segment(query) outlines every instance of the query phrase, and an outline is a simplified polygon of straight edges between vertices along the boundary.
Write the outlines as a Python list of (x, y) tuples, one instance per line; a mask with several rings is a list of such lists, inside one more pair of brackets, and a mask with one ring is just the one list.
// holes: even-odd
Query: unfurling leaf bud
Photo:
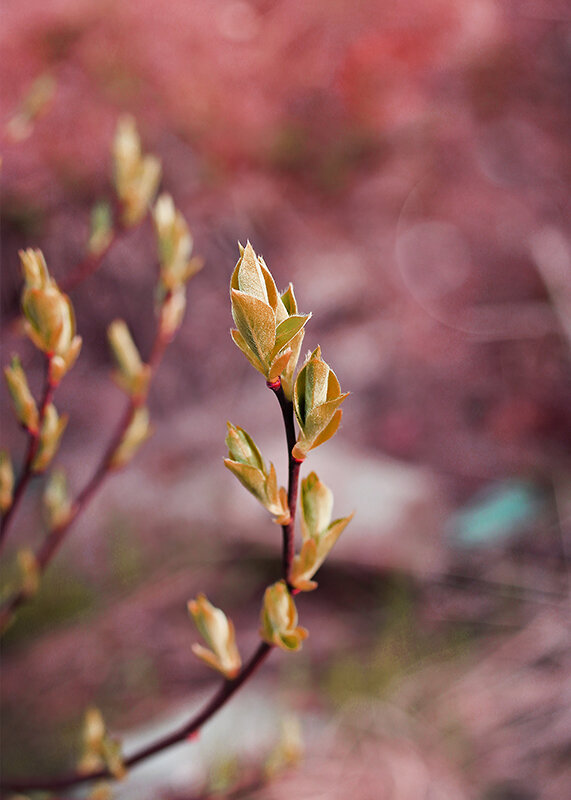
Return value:
[(54, 404), (49, 404), (45, 410), (40, 433), (38, 450), (33, 461), (32, 466), (33, 472), (38, 473), (43, 472), (49, 465), (52, 461), (56, 453), (68, 421), (67, 413), (59, 417)]
[(37, 594), (40, 578), (40, 568), (36, 557), (32, 550), (28, 549), (22, 549), (17, 554), (17, 560), (21, 575), (21, 590), (27, 599)]
[(38, 433), (39, 423), (39, 413), (34, 399), (30, 391), (26, 376), (21, 364), (20, 360), (17, 356), (13, 356), (11, 365), (4, 370), (7, 383), (16, 416), (20, 422), (28, 431), (34, 435)]
[(289, 524), (290, 518), (287, 497), (287, 493), (284, 487), (278, 487), (276, 471), (273, 464), (267, 469), (261, 454), (253, 440), (246, 431), (227, 422), (228, 432), (226, 441), (229, 451), (229, 457), (224, 460), (225, 465), (238, 479), (246, 489), (252, 493), (267, 510), (275, 516), (275, 522), (281, 525)]
[(120, 469), (131, 460), (141, 446), (152, 434), (148, 409), (144, 406), (136, 408), (134, 412), (131, 421), (126, 430), (119, 445), (116, 449), (110, 460), (110, 469)]
[(123, 320), (117, 319), (111, 323), (108, 329), (108, 338), (118, 369), (112, 374), (115, 381), (129, 396), (144, 396), (147, 391), (150, 378), (150, 367), (143, 363), (126, 324)]
[(49, 529), (52, 530), (66, 523), (69, 518), (71, 507), (71, 502), (68, 495), (67, 488), (67, 482), (65, 472), (60, 469), (54, 469), (49, 478), (43, 494), (43, 504), (46, 521)]
[(117, 193), (121, 206), (123, 223), (127, 228), (140, 222), (147, 212), (153, 201), (160, 181), (161, 173), (161, 165), (159, 160), (151, 155), (142, 156), (141, 146), (134, 119), (129, 116), (122, 116), (119, 121), (113, 145), (114, 167), (114, 180)]
[(92, 707), (86, 711), (83, 730), (83, 754), (78, 766), (79, 774), (89, 775), (105, 766), (117, 781), (123, 779), (127, 773), (122, 755), (120, 742), (108, 734), (102, 715), (98, 708)]
[(41, 251), (29, 249), (19, 252), (26, 284), (22, 296), (22, 309), (25, 317), (27, 334), (36, 347), (50, 356), (59, 356), (64, 360), (59, 366), (61, 376), (67, 371), (77, 356), (80, 346), (75, 335), (75, 318), (72, 304), (68, 296), (63, 293), (49, 274), (45, 260)]
[[(257, 256), (249, 242), (245, 248), (240, 248), (240, 256), (231, 279), (231, 292), (232, 314), (238, 330), (232, 330), (231, 334), (234, 341), (255, 368), (263, 374), (268, 382), (274, 383), (285, 370), (295, 370), (295, 355), (296, 339), (309, 319), (311, 315), (290, 314), (284, 301), (278, 292), (274, 280), (263, 259)], [(287, 301), (291, 299), (286, 291)]]
[(185, 285), (203, 266), (202, 260), (198, 258), (191, 258), (193, 240), (185, 220), (181, 213), (176, 210), (172, 197), (167, 194), (163, 194), (158, 198), (153, 211), (153, 217), (157, 234), (160, 268), (160, 284), (163, 291), (172, 291)]
[(289, 767), (295, 766), (301, 759), (304, 751), (301, 725), (298, 717), (292, 714), (288, 714), (282, 721), (279, 741), (267, 760), (264, 769), (266, 776), (270, 779), (275, 778), (278, 773)]
[(294, 601), (287, 588), (286, 583), (282, 580), (265, 589), (263, 606), (261, 616), (261, 627), (260, 634), (263, 640), (284, 650), (295, 651), (301, 648), (302, 642), (308, 635), (307, 629), (297, 625), (298, 617)]
[(210, 648), (210, 650), (197, 643), (192, 646), (193, 653), (208, 665), (224, 674), (226, 678), (231, 679), (237, 675), (241, 666), (241, 659), (236, 643), (234, 626), (231, 620), (227, 618), (223, 611), (215, 607), (209, 602), (204, 594), (199, 594), (196, 600), (189, 601), (188, 609), (200, 633)]
[(0, 452), (0, 512), (4, 513), (11, 507), (13, 499), (14, 478), (14, 474), (10, 456), (5, 449)]
[(297, 377), (294, 390), (294, 404), (295, 412), (300, 428), (298, 440), (292, 451), (293, 456), (299, 460), (303, 460), (309, 451), (323, 443), (333, 436), (339, 427), (342, 412), (339, 407), (349, 393), (341, 394), (340, 384), (335, 374), (321, 357), (321, 351), (318, 346), (308, 357)]
[(302, 531), (303, 541), (300, 553), (296, 555), (293, 561), (290, 577), (291, 584), (296, 588), (303, 591), (309, 591), (317, 587), (317, 583), (311, 580), (333, 547), (339, 537), (354, 515), (331, 522), (333, 499), (331, 491), (319, 479), (313, 471), (301, 482)]

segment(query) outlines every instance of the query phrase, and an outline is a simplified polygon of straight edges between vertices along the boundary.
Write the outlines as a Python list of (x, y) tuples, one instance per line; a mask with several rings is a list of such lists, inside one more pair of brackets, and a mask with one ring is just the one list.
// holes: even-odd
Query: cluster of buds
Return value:
[(158, 298), (160, 305), (160, 319), (159, 324), (162, 336), (168, 341), (173, 337), (181, 325), (186, 305), (185, 284), (203, 267), (203, 259), (192, 255), (193, 239), (184, 217), (175, 207), (172, 197), (163, 193), (158, 199), (153, 210), (153, 214), (158, 246), (159, 268)]
[(312, 472), (302, 481), (301, 488), (302, 531), (303, 542), (300, 553), (294, 557), (290, 578), (291, 584), (300, 591), (309, 591), (317, 587), (317, 583), (311, 579), (322, 564), (343, 531), (352, 519), (353, 514), (347, 517), (331, 521), (333, 502), (333, 495), (329, 488)]
[(275, 522), (281, 525), (289, 524), (290, 516), (288, 506), (287, 493), (284, 487), (278, 487), (276, 471), (272, 462), (267, 470), (261, 454), (253, 440), (246, 431), (227, 422), (228, 430), (226, 441), (230, 456), (224, 460), (224, 464), (238, 479), (247, 490), (256, 497), (259, 501), (275, 518)]
[(215, 607), (209, 602), (204, 594), (199, 594), (196, 600), (189, 601), (188, 609), (199, 631), (208, 645), (209, 649), (197, 643), (192, 646), (193, 653), (208, 665), (222, 673), (226, 678), (231, 679), (237, 675), (241, 666), (241, 659), (236, 643), (234, 626), (231, 620), (227, 618), (223, 611)]
[[(209, 602), (204, 594), (199, 594), (197, 598), (188, 602), (189, 612), (208, 647), (195, 643), (192, 647), (194, 654), (212, 668), (220, 672), (229, 680), (234, 679), (241, 669), (241, 659), (236, 643), (234, 625), (221, 609), (216, 608)], [(268, 587), (265, 592), (262, 607), (260, 636), (266, 642), (288, 651), (297, 651), (308, 634), (306, 630), (297, 624), (298, 618), (294, 600), (283, 580)]]
[(134, 120), (131, 116), (123, 116), (119, 121), (113, 145), (114, 167), (114, 182), (121, 209), (122, 222), (127, 228), (136, 225), (143, 219), (154, 200), (161, 177), (161, 165), (159, 159), (152, 155), (142, 155), (141, 144)]
[(80, 773), (88, 775), (102, 768), (106, 767), (114, 778), (118, 780), (125, 778), (127, 771), (123, 759), (119, 740), (111, 737), (108, 732), (101, 713), (97, 708), (93, 707), (88, 709), (85, 715), (83, 730), (83, 753), (78, 768)]
[(20, 253), (25, 283), (22, 298), (22, 309), (24, 314), (26, 333), (38, 349), (46, 353), (50, 360), (50, 373), (49, 378), (52, 385), (57, 385), (66, 373), (72, 367), (80, 352), (82, 339), (76, 335), (74, 310), (69, 297), (60, 290), (55, 281), (50, 275), (43, 255), (40, 250), (29, 249)]
[[(51, 393), (75, 362), (80, 352), (82, 340), (76, 333), (74, 311), (69, 297), (61, 291), (50, 274), (41, 251), (29, 249), (20, 253), (25, 284), (22, 295), (22, 306), (26, 333), (37, 348), (46, 354), (48, 366), (48, 384)], [(14, 356), (9, 366), (4, 370), (8, 388), (17, 419), (30, 435), (37, 438), (37, 446), (30, 466), (31, 472), (42, 473), (54, 459), (67, 423), (67, 415), (59, 415), (53, 403), (48, 401), (47, 396), (40, 412), (30, 389), (26, 375), (19, 358)]]
[(254, 367), (263, 374), (269, 384), (275, 384), (286, 373), (285, 389), (291, 391), (291, 379), (299, 356), (304, 327), (311, 315), (299, 315), (292, 286), (283, 295), (279, 294), (272, 276), (262, 258), (257, 256), (249, 242), (245, 248), (240, 245), (240, 256), (231, 279), (231, 295), (232, 313), (237, 329), (231, 331), (232, 338)]

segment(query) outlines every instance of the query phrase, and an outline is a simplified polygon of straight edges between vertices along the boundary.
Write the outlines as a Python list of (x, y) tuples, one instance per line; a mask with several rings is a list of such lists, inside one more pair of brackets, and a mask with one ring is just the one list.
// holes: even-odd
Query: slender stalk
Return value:
[[(252, 675), (264, 661), (274, 647), (266, 642), (261, 642), (249, 661), (245, 664), (235, 678), (224, 681), (205, 707), (182, 726), (134, 752), (124, 760), (125, 767), (130, 768), (143, 761), (188, 738), (199, 731), (228, 701)], [(60, 776), (17, 780), (3, 779), (0, 783), (0, 791), (5, 792), (9, 791), (18, 792), (40, 790), (60, 790), (95, 780), (114, 778), (106, 767), (88, 774), (82, 774), (75, 771)]]
[(16, 484), (11, 505), (2, 518), (0, 525), (0, 551), (4, 545), (10, 524), (14, 517), (29, 483), (34, 476), (33, 463), (39, 448), (42, 427), (45, 416), (46, 410), (52, 401), (56, 386), (50, 379), (50, 372), (51, 356), (47, 354), (45, 365), (45, 379), (39, 411), (38, 431), (29, 433), (28, 447), (22, 472)]
[[(35, 552), (36, 561), (40, 575), (44, 573), (66, 538), (72, 526), (102, 484), (105, 478), (110, 474), (112, 458), (137, 410), (146, 400), (147, 393), (131, 398), (119, 423), (99, 463), (90, 479), (75, 499), (68, 516), (61, 524), (52, 528)], [(4, 632), (11, 622), (16, 611), (31, 598), (26, 589), (20, 589), (7, 598), (0, 607), (0, 633)], [(164, 335), (159, 326), (148, 362), (151, 369), (151, 377), (149, 384), (157, 370), (170, 339)]]
[(267, 384), (277, 397), (282, 413), (286, 435), (288, 452), (288, 506), (290, 514), (290, 522), (282, 527), (282, 574), (290, 592), (293, 588), (289, 579), (295, 552), (295, 516), (297, 505), (300, 466), (302, 462), (293, 457), (292, 452), (297, 440), (294, 422), (294, 411), (293, 402), (285, 396), (281, 382), (276, 382)]

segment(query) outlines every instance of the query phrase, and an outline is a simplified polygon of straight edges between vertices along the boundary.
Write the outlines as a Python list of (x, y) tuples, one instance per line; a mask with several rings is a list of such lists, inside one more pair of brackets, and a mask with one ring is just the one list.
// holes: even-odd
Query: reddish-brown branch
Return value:
[(52, 401), (56, 386), (50, 379), (51, 356), (47, 354), (45, 365), (45, 375), (43, 391), (38, 416), (38, 430), (29, 433), (28, 447), (23, 469), (14, 489), (12, 504), (3, 516), (0, 525), (0, 550), (4, 545), (10, 524), (14, 517), (29, 483), (34, 475), (33, 464), (39, 448), (42, 427), (47, 408)]
[(285, 396), (281, 382), (276, 382), (267, 384), (277, 397), (282, 413), (286, 435), (288, 454), (288, 506), (290, 514), (290, 520), (288, 524), (282, 526), (282, 574), (287, 586), (291, 591), (290, 574), (295, 552), (295, 516), (297, 505), (300, 466), (302, 462), (292, 456), (292, 451), (297, 439), (295, 430), (293, 402)]
[[(251, 676), (265, 660), (274, 646), (262, 641), (257, 649), (235, 678), (225, 681), (204, 708), (181, 727), (140, 749), (124, 759), (125, 767), (130, 768), (143, 761), (188, 738), (194, 734), (217, 713), (236, 692)], [(3, 779), (0, 783), (1, 793), (41, 790), (61, 790), (94, 780), (113, 778), (110, 772), (105, 768), (89, 774), (74, 772), (54, 777), (15, 780)]]
[[(86, 485), (77, 496), (65, 521), (51, 530), (37, 549), (35, 555), (40, 575), (44, 573), (66, 538), (72, 526), (102, 484), (110, 471), (113, 456), (133, 418), (136, 411), (146, 400), (146, 393), (131, 398), (125, 411), (96, 469)], [(10, 623), (16, 611), (31, 598), (26, 589), (20, 589), (6, 599), (0, 608), (0, 632), (4, 631)], [(151, 371), (149, 385), (161, 361), (169, 341), (159, 326), (148, 362)]]

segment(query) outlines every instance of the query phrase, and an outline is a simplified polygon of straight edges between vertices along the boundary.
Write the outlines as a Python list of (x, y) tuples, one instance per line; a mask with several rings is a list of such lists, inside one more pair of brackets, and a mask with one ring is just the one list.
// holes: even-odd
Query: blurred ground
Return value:
[[(210, 749), (177, 748), (184, 767), (168, 765), (130, 796), (191, 798), (195, 784), (253, 768), (268, 753), (282, 713), (293, 709), (305, 729), (306, 757), (298, 768), (244, 796), (377, 799), (559, 800), (570, 794), (571, 710), (569, 608), (571, 489), (571, 247), (569, 234), (571, 15), (564, 2), (355, 2), (124, 0), (6, 1), (1, 12), (3, 364), (16, 349), (38, 385), (39, 361), (13, 330), (19, 291), (18, 248), (39, 245), (60, 280), (82, 259), (92, 205), (109, 193), (109, 147), (119, 113), (134, 113), (146, 146), (163, 159), (164, 184), (188, 219), (206, 266), (191, 285), (186, 325), (168, 354), (150, 399), (157, 432), (130, 470), (108, 482), (75, 530), (36, 603), (11, 631), (3, 649), (3, 760), (6, 773), (55, 771), (73, 759), (81, 713), (97, 702), (112, 726), (129, 737), (197, 702), (212, 682), (189, 652), (194, 635), (186, 618), (186, 600), (202, 589), (235, 618), (244, 652), (254, 645), (260, 596), (278, 570), (276, 533), (222, 467), (226, 418), (246, 428), (283, 472), (283, 449), (276, 405), (229, 339), (228, 281), (241, 239), (263, 253), (281, 288), (293, 280), (301, 310), (313, 312), (305, 346), (318, 344), (351, 394), (340, 433), (310, 464), (333, 489), (337, 514), (358, 513), (320, 576), (320, 591), (299, 601), (301, 620), (312, 633), (299, 658), (276, 654), (217, 728)], [(61, 456), (76, 491), (86, 482), (123, 400), (110, 380), (104, 329), (117, 314), (127, 319), (144, 354), (152, 343), (154, 262), (150, 231), (145, 225), (115, 245), (96, 275), (72, 292), (85, 351), (57, 397), (71, 417)], [(12, 546), (37, 538), (37, 491), (33, 491)], [(24, 440), (14, 428), (2, 393), (2, 440), (19, 460)]]

